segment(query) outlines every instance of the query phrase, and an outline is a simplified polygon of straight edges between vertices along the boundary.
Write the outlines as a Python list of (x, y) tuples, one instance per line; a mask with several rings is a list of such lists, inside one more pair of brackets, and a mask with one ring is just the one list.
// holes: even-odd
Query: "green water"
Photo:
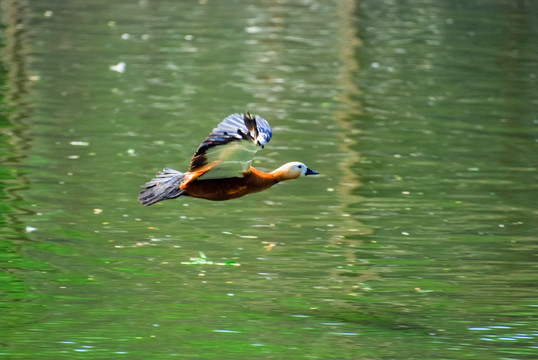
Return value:
[[(29, 1), (3, 0), (3, 51), (0, 168), (1, 269), (0, 357), (10, 359), (533, 359), (538, 358), (537, 187), (538, 92), (537, 88), (538, 8), (534, 2), (490, 1), (172, 1)], [(253, 162), (256, 167), (269, 171), (288, 161), (301, 161), (322, 174), (281, 184), (269, 190), (224, 203), (182, 198), (146, 208), (136, 202), (139, 186), (165, 166), (185, 171), (197, 145), (224, 116), (247, 109), (264, 117), (273, 127), (273, 139)]]

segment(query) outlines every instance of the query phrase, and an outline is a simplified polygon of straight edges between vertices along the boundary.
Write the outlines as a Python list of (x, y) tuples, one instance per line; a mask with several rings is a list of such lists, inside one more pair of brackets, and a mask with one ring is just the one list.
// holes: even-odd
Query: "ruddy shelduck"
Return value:
[(199, 146), (191, 160), (189, 171), (184, 173), (172, 169), (166, 168), (157, 173), (156, 177), (142, 186), (144, 190), (140, 192), (138, 199), (142, 205), (149, 206), (157, 202), (184, 196), (219, 201), (234, 199), (252, 193), (263, 191), (282, 181), (294, 179), (304, 176), (318, 174), (318, 172), (310, 169), (301, 162), (290, 162), (268, 173), (259, 170), (251, 166), (251, 162), (256, 152), (264, 147), (271, 139), (272, 131), (267, 121), (257, 115), (253, 116), (248, 112), (244, 114), (232, 114), (224, 119)]

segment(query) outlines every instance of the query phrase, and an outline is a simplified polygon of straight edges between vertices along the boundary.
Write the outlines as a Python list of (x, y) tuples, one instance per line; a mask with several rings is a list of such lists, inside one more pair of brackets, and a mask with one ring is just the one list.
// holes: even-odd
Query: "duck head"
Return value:
[(320, 173), (309, 168), (304, 164), (300, 162), (290, 162), (283, 165), (277, 169), (270, 173), (272, 174), (281, 181), (298, 178), (302, 176), (305, 176), (318, 174)]

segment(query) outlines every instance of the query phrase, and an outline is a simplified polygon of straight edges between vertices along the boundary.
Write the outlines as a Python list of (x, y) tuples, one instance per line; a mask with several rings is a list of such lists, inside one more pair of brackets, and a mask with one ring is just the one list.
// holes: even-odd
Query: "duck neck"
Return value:
[(257, 178), (267, 180), (273, 180), (274, 178), (275, 177), (271, 174), (273, 173), (267, 173), (257, 169), (251, 166), (249, 172), (252, 175)]
[(282, 181), (274, 175), (273, 172), (269, 173), (264, 172), (257, 169), (253, 167), (250, 167), (250, 171), (248, 177), (252, 187), (259, 189), (259, 191), (269, 188), (277, 183)]
[(282, 166), (278, 168), (269, 173), (269, 175), (270, 175), (279, 182), (292, 179), (295, 177), (291, 177), (289, 173), (285, 168), (286, 167)]

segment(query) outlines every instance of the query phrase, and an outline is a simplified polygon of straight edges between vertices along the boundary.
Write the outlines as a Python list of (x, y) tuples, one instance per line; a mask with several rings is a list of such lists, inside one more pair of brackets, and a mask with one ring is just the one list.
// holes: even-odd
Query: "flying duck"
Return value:
[(187, 196), (216, 201), (231, 200), (252, 193), (263, 191), (282, 181), (294, 179), (304, 176), (318, 174), (318, 172), (310, 169), (304, 164), (300, 162), (289, 162), (269, 173), (261, 171), (251, 166), (252, 159), (257, 151), (264, 148), (271, 138), (272, 132), (271, 128), (267, 121), (257, 115), (253, 116), (249, 112), (245, 114), (232, 114), (222, 120), (219, 124), (199, 146), (191, 159), (189, 171), (184, 173), (172, 169), (166, 168), (157, 173), (156, 177), (142, 186), (145, 189), (140, 192), (138, 199), (142, 205), (149, 206), (163, 200), (174, 199), (181, 196)]

